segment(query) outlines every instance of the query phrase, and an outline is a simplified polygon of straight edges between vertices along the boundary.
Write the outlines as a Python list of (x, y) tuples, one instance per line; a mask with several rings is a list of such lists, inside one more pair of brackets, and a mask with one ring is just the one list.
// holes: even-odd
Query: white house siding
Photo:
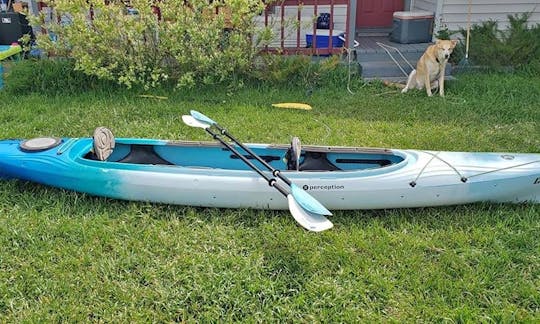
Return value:
[[(508, 26), (508, 15), (514, 15), (528, 12), (532, 12), (529, 22), (530, 27), (540, 23), (540, 0), (521, 0), (517, 1), (501, 0), (472, 0), (471, 9), (471, 24), (478, 24), (484, 21), (492, 20), (497, 21), (501, 30), (505, 30)], [(442, 28), (447, 28), (452, 31), (467, 28), (468, 6), (469, 0), (416, 0), (414, 3), (415, 10), (421, 10), (434, 11), (436, 15), (435, 18), (435, 33)]]
[[(306, 33), (312, 34), (314, 25), (316, 18), (313, 5), (306, 5), (301, 7), (300, 18), (300, 23), (297, 22), (298, 12), (298, 6), (284, 6), (284, 48), (297, 47), (297, 26), (300, 26), (300, 47), (306, 47)], [(276, 6), (273, 13), (268, 18), (268, 23), (271, 27), (274, 33), (275, 39), (268, 47), (281, 47), (281, 6)], [(333, 35), (346, 30), (346, 23), (347, 5), (334, 5), (333, 13), (334, 31)], [(317, 8), (317, 15), (324, 13), (330, 13), (330, 5), (319, 5)], [(256, 18), (256, 22), (260, 27), (264, 26), (265, 20), (264, 14)]]
[(414, 10), (423, 11), (428, 11), (433, 12), (435, 13), (437, 6), (437, 0), (411, 0)]

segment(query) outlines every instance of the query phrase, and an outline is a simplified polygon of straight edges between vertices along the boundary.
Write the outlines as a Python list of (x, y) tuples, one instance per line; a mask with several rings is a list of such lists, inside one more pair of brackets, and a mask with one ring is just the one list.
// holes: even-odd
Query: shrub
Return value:
[[(524, 70), (533, 71), (537, 70), (540, 65), (540, 25), (533, 26), (528, 28), (527, 23), (531, 13), (513, 15), (509, 15), (509, 28), (504, 31), (499, 30), (497, 21), (490, 20), (471, 26), (471, 35), (469, 53), (469, 59), (472, 64), (484, 66), (491, 68), (505, 68), (510, 67)], [(456, 49), (453, 58), (454, 62), (459, 62), (464, 55), (465, 51), (465, 43), (463, 40)], [(466, 30), (461, 29), (460, 32), (464, 40), (466, 37)]]
[(323, 84), (343, 83), (345, 77), (348, 73), (340, 64), (341, 62), (339, 56), (324, 57), (315, 61), (311, 56), (299, 55), (301, 56), (285, 56), (266, 54), (260, 56), (255, 66), (251, 72), (252, 77), (261, 81), (276, 84), (283, 84), (299, 86), (310, 88)]
[(122, 1), (99, 1), (77, 0), (50, 0), (46, 3), (52, 7), (60, 18), (60, 23), (52, 22), (44, 23), (44, 27), (49, 31), (49, 35), (38, 36), (38, 45), (53, 55), (70, 57), (74, 59), (76, 69), (88, 74), (104, 79), (113, 80), (128, 87), (140, 84), (146, 88), (155, 87), (168, 79), (173, 79), (178, 86), (188, 86), (201, 83), (208, 84), (223, 82), (248, 71), (258, 50), (271, 35), (268, 31), (256, 31), (253, 17), (261, 12), (264, 7), (263, 0), (228, 0), (211, 2), (204, 0), (190, 0), (187, 6), (184, 1), (161, 1), (159, 5), (162, 20), (158, 19), (154, 7), (149, 5), (149, 0), (130, 0), (131, 7), (126, 7)]

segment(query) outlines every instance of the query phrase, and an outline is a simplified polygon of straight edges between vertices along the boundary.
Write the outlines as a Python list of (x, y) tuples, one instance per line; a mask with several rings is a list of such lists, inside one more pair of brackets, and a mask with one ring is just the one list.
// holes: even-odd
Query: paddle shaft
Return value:
[(292, 183), (289, 179), (282, 175), (280, 171), (274, 168), (263, 159), (252, 151), (252, 150), (240, 142), (227, 132), (227, 130), (219, 125), (220, 124), (215, 123), (214, 125), (221, 133), (222, 134), (226, 136), (236, 144), (238, 145), (249, 154), (259, 162), (265, 166), (268, 170), (270, 170), (275, 177), (278, 177), (285, 182), (288, 186), (292, 186)]
[[(214, 132), (209, 128), (204, 129), (216, 140), (218, 141), (228, 149), (236, 156), (240, 159), (253, 170), (263, 177), (267, 181), (270, 186), (275, 188), (282, 194), (286, 197), (290, 194), (282, 187), (282, 186), (278, 184), (275, 178), (270, 177), (261, 170), (250, 161), (233, 147), (228, 143), (221, 138), (217, 133)], [(256, 155), (249, 153), (253, 156), (258, 160)], [(260, 159), (263, 161), (265, 160)]]

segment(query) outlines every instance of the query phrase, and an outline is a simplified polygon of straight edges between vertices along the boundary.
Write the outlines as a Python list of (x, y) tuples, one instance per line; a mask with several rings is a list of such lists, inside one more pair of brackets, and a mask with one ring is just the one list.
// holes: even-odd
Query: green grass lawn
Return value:
[[(0, 322), (75, 321), (131, 322), (210, 321), (256, 321), (345, 322), (368, 321), (505, 322), (516, 321), (535, 322), (540, 321), (540, 206), (487, 204), (437, 208), (371, 211), (336, 211), (332, 218), (334, 229), (318, 234), (304, 231), (286, 211), (228, 210), (161, 205), (98, 198), (18, 181), (1, 181), (0, 186)], [(230, 95), (226, 90), (214, 89), (154, 93), (169, 96), (168, 100), (143, 99), (133, 91), (89, 92), (76, 95), (47, 96), (38, 94), (12, 95), (0, 93), (0, 138), (50, 136), (90, 136), (96, 126), (109, 126), (117, 137), (143, 137), (169, 139), (210, 140), (202, 130), (184, 126), (180, 116), (195, 108), (226, 126), (236, 137), (246, 142), (287, 143), (292, 136), (299, 136), (304, 144), (319, 144), (464, 151), (540, 152), (540, 78), (515, 75), (460, 75), (457, 81), (447, 82), (446, 98), (429, 98), (419, 91), (404, 95), (378, 84), (353, 84), (354, 95), (347, 92), (344, 86), (328, 86), (314, 89), (251, 87)], [(303, 101), (314, 106), (312, 112), (271, 108), (271, 102)]]

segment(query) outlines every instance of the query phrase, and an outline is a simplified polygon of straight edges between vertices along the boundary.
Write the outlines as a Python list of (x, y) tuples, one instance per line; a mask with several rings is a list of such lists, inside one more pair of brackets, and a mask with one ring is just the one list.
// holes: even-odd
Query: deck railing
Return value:
[[(349, 38), (352, 33), (348, 31), (350, 11), (350, 0), (283, 0), (266, 7), (263, 14), (262, 23), (266, 27), (272, 28), (277, 37), (275, 41), (264, 48), (265, 51), (289, 54), (326, 55), (342, 53), (343, 49), (342, 43), (345, 47), (349, 42)], [(330, 14), (328, 29), (317, 29), (317, 18), (323, 13)], [(307, 43), (309, 37), (311, 42)]]

